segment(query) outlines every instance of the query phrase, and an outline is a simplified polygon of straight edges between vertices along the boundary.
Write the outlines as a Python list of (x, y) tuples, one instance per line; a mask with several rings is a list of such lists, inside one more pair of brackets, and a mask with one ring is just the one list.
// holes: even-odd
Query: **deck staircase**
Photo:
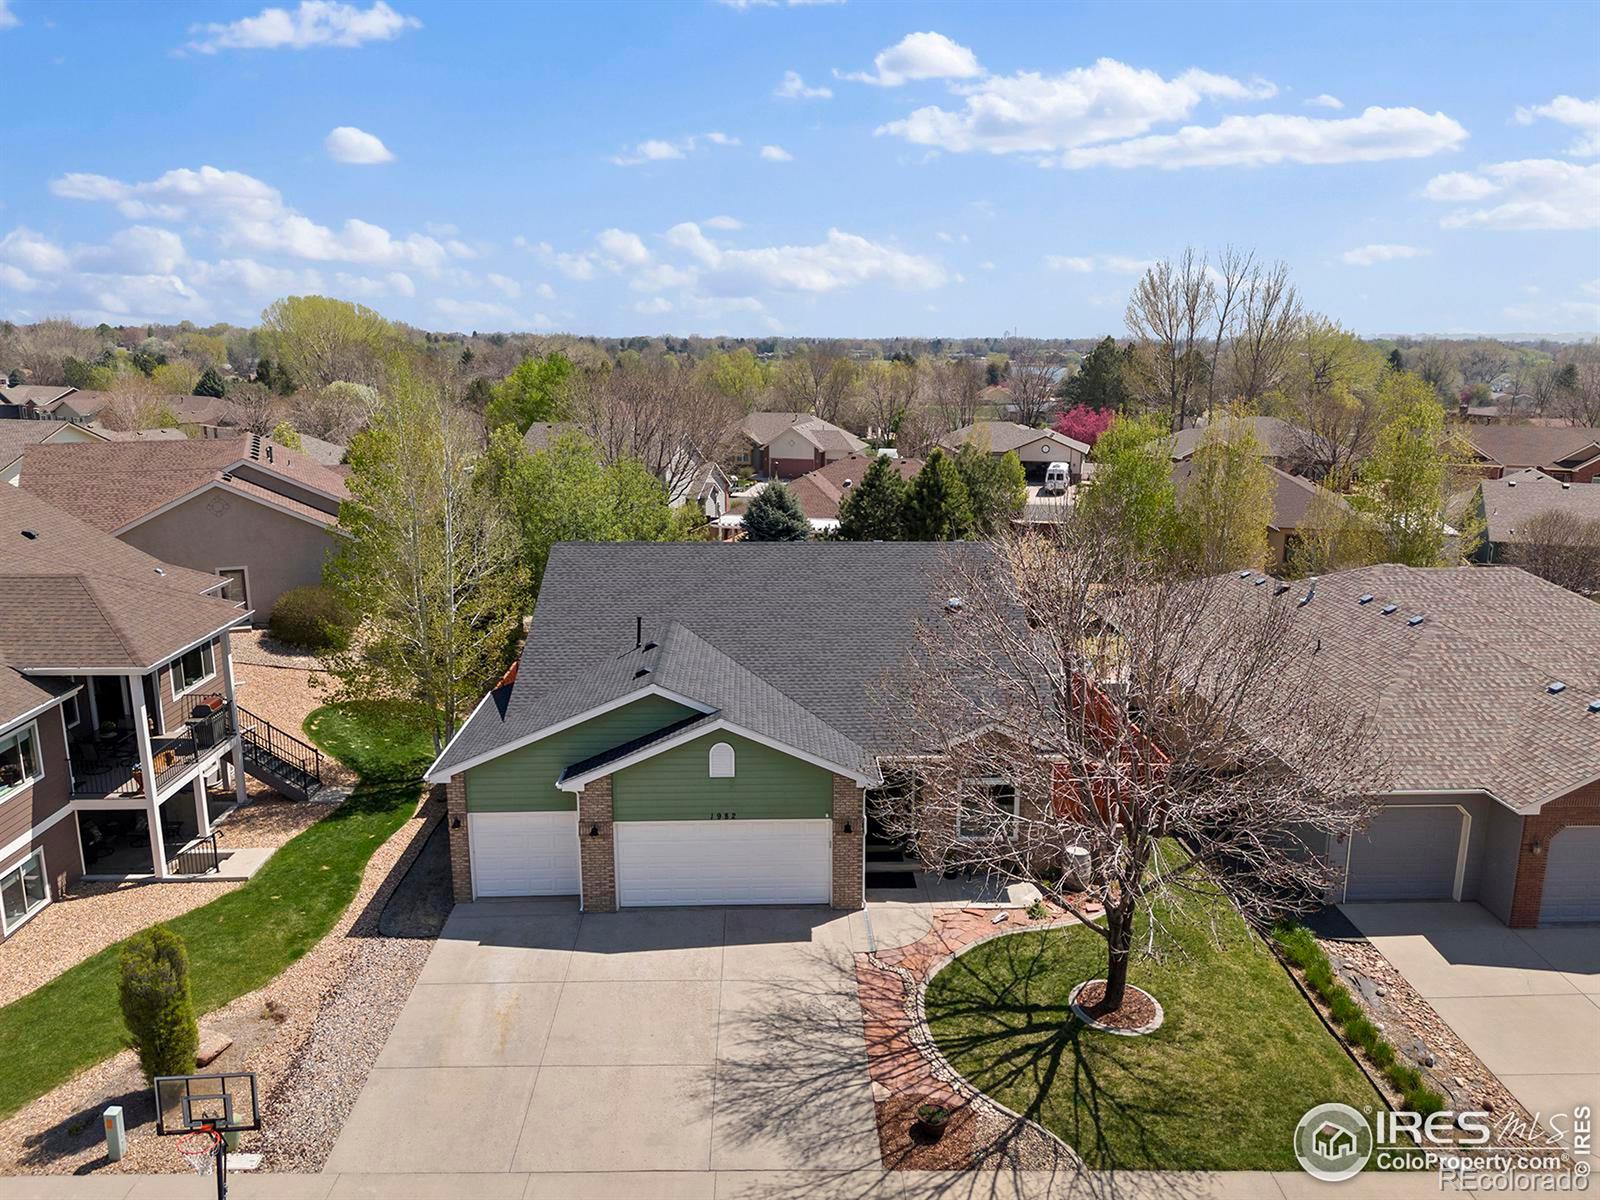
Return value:
[(240, 707), (238, 711), (243, 755), (243, 766), (246, 773), (285, 795), (298, 800), (312, 800), (325, 786), (321, 751), (314, 746), (285, 732), (256, 715)]

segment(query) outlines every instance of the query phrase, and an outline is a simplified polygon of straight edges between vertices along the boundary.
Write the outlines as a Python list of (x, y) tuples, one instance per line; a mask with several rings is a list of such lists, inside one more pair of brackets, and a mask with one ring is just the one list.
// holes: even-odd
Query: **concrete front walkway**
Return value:
[(1581, 1103), (1600, 1109), (1600, 925), (1510, 930), (1476, 903), (1345, 903), (1341, 910), (1534, 1115), (1569, 1114)]
[[(536, 1173), (767, 1171), (877, 1169), (880, 1154), (851, 954), (867, 944), (869, 917), (811, 908), (672, 909), (584, 915), (569, 901), (486, 901), (455, 908), (326, 1165), (330, 1173), (526, 1171)], [(903, 926), (906, 941), (926, 930), (926, 913), (897, 907), (878, 922)]]

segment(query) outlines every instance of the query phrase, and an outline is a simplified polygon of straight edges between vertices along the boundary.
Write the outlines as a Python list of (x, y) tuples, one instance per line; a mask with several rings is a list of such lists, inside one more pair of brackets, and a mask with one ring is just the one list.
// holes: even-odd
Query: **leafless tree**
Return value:
[(835, 350), (824, 346), (813, 345), (783, 362), (777, 374), (777, 390), (789, 411), (811, 412), (827, 421), (839, 423), (854, 393), (858, 373), (855, 364)]
[(1042, 425), (1051, 408), (1054, 398), (1055, 376), (1049, 363), (1035, 346), (1023, 345), (1009, 351), (1010, 367), (1008, 377), (1008, 388), (1011, 418), (1019, 424), (1030, 427)]
[(1464, 382), (1469, 385), (1480, 383), (1488, 385), (1513, 365), (1513, 355), (1505, 346), (1495, 341), (1481, 339), (1466, 344), (1460, 355), (1460, 369)]
[(97, 357), (103, 348), (98, 335), (93, 329), (81, 327), (67, 317), (49, 317), (31, 325), (18, 328), (15, 347), (16, 361), (5, 363), (7, 367), (21, 368), (29, 383), (65, 385), (64, 364), (69, 357), (88, 362)]
[(1125, 322), (1140, 348), (1139, 360), (1150, 401), (1166, 409), (1171, 429), (1185, 428), (1195, 407), (1196, 394), (1204, 384), (1205, 355), (1202, 351), (1204, 327), (1214, 305), (1215, 286), (1208, 273), (1206, 261), (1189, 247), (1176, 263), (1164, 259), (1148, 270), (1140, 281), (1126, 307)]
[(266, 387), (253, 381), (235, 380), (228, 385), (226, 398), (238, 407), (243, 427), (251, 432), (262, 434), (270, 433), (281, 420), (285, 419), (288, 407), (281, 397), (276, 396)]
[(1560, 415), (1577, 425), (1589, 427), (1600, 426), (1600, 343), (1592, 342), (1574, 346), (1562, 356), (1559, 372), (1560, 377), (1558, 410)]
[(292, 422), (299, 432), (344, 445), (365, 425), (380, 404), (379, 392), (371, 386), (345, 381), (337, 381), (318, 387), (300, 389), (292, 399)]
[(1289, 281), (1287, 264), (1279, 262), (1268, 267), (1258, 264), (1252, 269), (1240, 301), (1239, 332), (1232, 344), (1232, 371), (1236, 396), (1249, 407), (1255, 407), (1263, 396), (1280, 384), (1291, 362), (1303, 315), (1297, 291)]
[[(1107, 941), (1108, 971), (1101, 1012), (1121, 1007), (1131, 955), (1154, 947), (1163, 908), (1220, 885), (1251, 918), (1264, 919), (1296, 905), (1333, 882), (1334, 869), (1312, 850), (1324, 836), (1350, 837), (1368, 822), (1385, 777), (1365, 719), (1323, 697), (1312, 638), (1295, 620), (1297, 596), (1241, 586), (1235, 577), (1181, 578), (1128, 557), (1120, 540), (1081, 517), (1072, 517), (1046, 535), (1031, 534), (952, 551), (935, 595), (953, 597), (918, 630), (912, 660), (884, 691), (883, 703), (904, 744), (920, 751), (876, 798), (877, 818), (935, 869), (980, 871), (999, 883), (1033, 882)], [(1090, 903), (1104, 906), (1105, 922), (1090, 920)]]
[(1600, 519), (1586, 518), (1567, 510), (1551, 509), (1537, 514), (1525, 521), (1517, 532), (1517, 541), (1506, 546), (1505, 561), (1581, 595), (1592, 595), (1600, 590)]
[(1212, 316), (1214, 331), (1207, 383), (1207, 415), (1208, 421), (1215, 410), (1220, 359), (1224, 345), (1237, 336), (1241, 304), (1247, 281), (1260, 269), (1254, 264), (1254, 251), (1242, 252), (1230, 245), (1221, 254), (1215, 272)]
[(1551, 410), (1558, 395), (1558, 372), (1554, 363), (1540, 363), (1529, 370), (1525, 384), (1530, 401), (1532, 416), (1543, 417)]
[(903, 362), (878, 361), (868, 364), (861, 376), (862, 412), (868, 426), (882, 439), (895, 432), (917, 396), (919, 385), (919, 369), (916, 365)]
[(1422, 344), (1412, 353), (1407, 355), (1413, 369), (1443, 396), (1452, 396), (1454, 383), (1458, 373), (1454, 352), (1449, 345), (1438, 341), (1429, 341)]

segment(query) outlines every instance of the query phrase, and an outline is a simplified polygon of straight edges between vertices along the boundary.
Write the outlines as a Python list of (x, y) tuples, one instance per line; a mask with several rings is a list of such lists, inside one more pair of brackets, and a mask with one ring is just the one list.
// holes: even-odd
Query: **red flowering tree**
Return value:
[(1059, 415), (1055, 425), (1055, 431), (1092, 447), (1096, 441), (1109, 427), (1116, 416), (1110, 409), (1094, 409), (1080, 403)]

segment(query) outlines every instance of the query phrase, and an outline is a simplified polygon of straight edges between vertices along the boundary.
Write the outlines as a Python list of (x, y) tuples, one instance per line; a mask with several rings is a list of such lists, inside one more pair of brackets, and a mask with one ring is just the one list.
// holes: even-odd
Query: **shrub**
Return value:
[(1047, 919), (1049, 915), (1049, 911), (1042, 900), (1036, 900), (1027, 908), (1027, 914), (1030, 920), (1037, 921)]
[(183, 940), (164, 925), (158, 924), (131, 937), (120, 950), (119, 1000), (131, 1047), (138, 1053), (141, 1069), (148, 1081), (158, 1076), (194, 1073), (199, 1042), (199, 1033), (190, 990), (187, 954)]
[(342, 650), (349, 646), (355, 623), (347, 608), (332, 590), (324, 586), (312, 585), (290, 589), (280, 594), (271, 612), (269, 628), (275, 638), (291, 645), (315, 652)]

